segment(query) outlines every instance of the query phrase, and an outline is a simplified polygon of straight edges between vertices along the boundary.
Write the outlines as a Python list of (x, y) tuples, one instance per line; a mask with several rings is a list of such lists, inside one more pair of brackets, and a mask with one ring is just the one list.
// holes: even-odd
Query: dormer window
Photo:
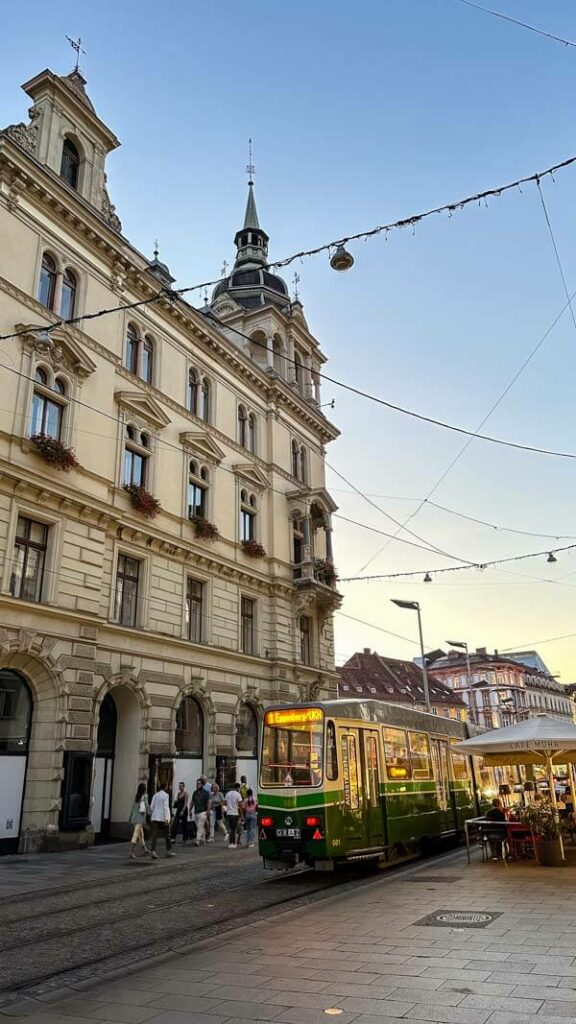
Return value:
[(61, 162), (60, 175), (71, 188), (77, 190), (79, 177), (80, 157), (79, 153), (73, 142), (68, 138), (66, 138), (63, 145)]

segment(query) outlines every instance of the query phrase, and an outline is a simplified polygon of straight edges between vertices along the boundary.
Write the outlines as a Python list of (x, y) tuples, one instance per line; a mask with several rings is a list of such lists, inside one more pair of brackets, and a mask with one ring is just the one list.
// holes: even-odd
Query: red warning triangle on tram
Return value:
[(317, 828), (313, 834), (312, 839), (315, 840), (319, 840), (323, 839), (323, 836), (320, 830)]

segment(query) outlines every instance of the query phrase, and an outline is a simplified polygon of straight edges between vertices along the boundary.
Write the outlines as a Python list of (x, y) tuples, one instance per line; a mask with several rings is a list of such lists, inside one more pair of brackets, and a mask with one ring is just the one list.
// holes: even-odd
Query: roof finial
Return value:
[(66, 35), (67, 40), (76, 53), (76, 62), (75, 66), (74, 71), (78, 73), (80, 69), (79, 67), (80, 53), (86, 54), (86, 51), (82, 47), (83, 38), (79, 36), (77, 40), (73, 40), (70, 36)]
[(293, 277), (294, 293), (294, 301), (299, 301), (299, 295), (298, 286), (301, 279), (299, 273), (295, 272)]
[(227, 276), (228, 266), (228, 260), (224, 259), (220, 273), (221, 277), (225, 278)]
[(252, 187), (254, 183), (253, 179), (255, 172), (255, 167), (253, 163), (252, 146), (252, 140), (253, 139), (249, 138), (249, 160), (248, 164), (246, 168), (246, 172), (248, 176), (248, 185)]
[(155, 260), (158, 260), (159, 254), (159, 243), (157, 238), (156, 237), (154, 244), (154, 249), (153, 253)]

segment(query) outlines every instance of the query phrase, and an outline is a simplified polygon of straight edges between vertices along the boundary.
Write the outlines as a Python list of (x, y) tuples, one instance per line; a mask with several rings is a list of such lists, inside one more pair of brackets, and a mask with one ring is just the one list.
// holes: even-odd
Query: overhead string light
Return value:
[(367, 581), (373, 581), (423, 576), (423, 582), (428, 583), (433, 581), (431, 573), (435, 575), (474, 569), (482, 572), (492, 567), (523, 561), (528, 559), (546, 556), (547, 563), (555, 563), (559, 560), (555, 557), (558, 553), (576, 550), (576, 544), (573, 544), (547, 551), (534, 552), (481, 562), (469, 563), (429, 570), (425, 570), (424, 575), (422, 570), (414, 570), (391, 573), (362, 576), (339, 577), (339, 582), (343, 583)]

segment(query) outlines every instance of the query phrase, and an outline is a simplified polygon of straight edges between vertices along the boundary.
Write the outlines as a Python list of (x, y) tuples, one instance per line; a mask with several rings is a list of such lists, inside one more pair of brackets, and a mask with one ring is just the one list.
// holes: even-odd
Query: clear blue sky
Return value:
[[(155, 237), (180, 286), (216, 275), (224, 258), (230, 259), (245, 200), (246, 139), (253, 136), (259, 215), (271, 238), (272, 258), (475, 192), (546, 167), (576, 153), (574, 114), (576, 51), (472, 10), (455, 0), (383, 0), (352, 5), (341, 0), (295, 0), (281, 5), (158, 3), (102, 0), (96, 5), (33, 0), (4, 12), (0, 115), (2, 125), (22, 119), (28, 104), (18, 85), (46, 66), (65, 74), (72, 62), (64, 34), (86, 37), (83, 67), (95, 107), (124, 144), (109, 160), (109, 187), (129, 239), (150, 255)], [(357, 264), (347, 275), (335, 275), (321, 256), (297, 266), (308, 321), (330, 359), (328, 373), (405, 405), (474, 428), (565, 303), (562, 285), (536, 191), (532, 186), (481, 207), (430, 221), (416, 229), (353, 246)], [(422, 600), (427, 644), (438, 647), (448, 636), (502, 649), (576, 631), (576, 556), (567, 554), (551, 567), (542, 558), (517, 567), (523, 575), (472, 571), (423, 583), (347, 584), (343, 612), (412, 638), (416, 622), (389, 604), (391, 595)], [(457, 436), (403, 418), (326, 385), (323, 400), (337, 399), (333, 417), (344, 433), (329, 453), (329, 461), (360, 488), (378, 495), (383, 510), (403, 519), (434, 484), (463, 443)], [(528, 531), (576, 534), (576, 464), (474, 443), (436, 493), (435, 500), (473, 516)], [(487, 425), (487, 432), (528, 443), (575, 451), (576, 328), (567, 313)], [(553, 546), (555, 541), (500, 533), (426, 508), (409, 525), (428, 540), (465, 558), (481, 560)], [(543, 186), (570, 289), (576, 288), (575, 208), (576, 170), (568, 170)], [(498, 0), (498, 10), (576, 40), (576, 11), (571, 0)], [(364, 645), (401, 658), (416, 654), (415, 646), (339, 617), (336, 647), (339, 661)], [(352, 575), (375, 553), (385, 538), (337, 522), (337, 563), (341, 576)], [(388, 572), (448, 565), (448, 560), (393, 543), (371, 564), (371, 571)], [(343, 514), (386, 531), (391, 523), (329, 474), (328, 481)], [(542, 655), (565, 682), (576, 677), (576, 638), (540, 646)]]

